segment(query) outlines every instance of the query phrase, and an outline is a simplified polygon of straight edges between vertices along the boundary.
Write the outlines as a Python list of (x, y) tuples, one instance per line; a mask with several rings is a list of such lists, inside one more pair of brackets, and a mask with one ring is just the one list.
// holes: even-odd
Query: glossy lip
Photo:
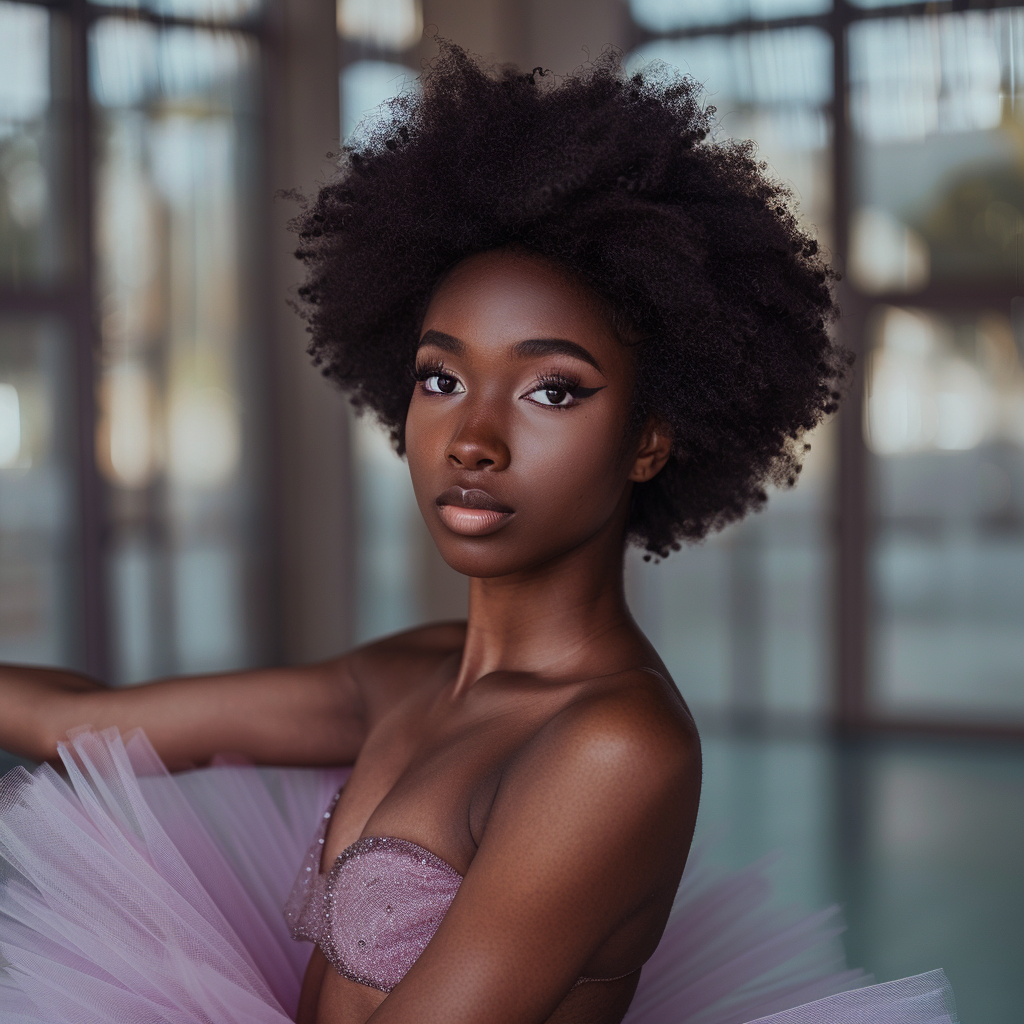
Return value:
[(469, 490), (455, 485), (437, 497), (436, 501), (441, 519), (452, 532), (467, 536), (480, 536), (492, 533), (499, 529), (514, 515), (514, 511), (500, 503), (484, 490), (474, 488)]

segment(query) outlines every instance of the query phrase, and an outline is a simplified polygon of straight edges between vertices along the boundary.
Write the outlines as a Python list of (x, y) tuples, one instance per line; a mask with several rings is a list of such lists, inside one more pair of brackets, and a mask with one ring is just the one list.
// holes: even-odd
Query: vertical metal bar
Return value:
[(868, 508), (868, 468), (863, 436), (865, 317), (862, 304), (844, 288), (840, 293), (844, 306), (842, 333), (845, 342), (854, 352), (857, 359), (839, 419), (839, 445), (837, 501), (836, 616), (836, 726), (843, 732), (855, 731), (864, 726), (869, 715), (868, 702), (870, 626), (870, 528)]
[[(843, 310), (839, 336), (856, 357), (852, 378), (839, 417), (839, 452), (836, 496), (835, 625), (835, 722), (840, 731), (853, 731), (863, 724), (867, 713), (869, 619), (868, 556), (867, 456), (863, 436), (865, 311), (853, 288), (845, 280), (839, 294)], [(830, 26), (834, 49), (833, 145), (833, 187), (835, 252), (845, 276), (848, 265), (852, 203), (854, 146), (850, 121), (848, 29), (854, 15), (846, 0), (836, 0)]]
[[(296, 244), (285, 223), (297, 209), (279, 201), (271, 211), (273, 319), (269, 327), (272, 353), (276, 443), (274, 472), (276, 484), (283, 659), (294, 663), (333, 656), (350, 645), (354, 608), (352, 473), (347, 410), (343, 397), (330, 389), (309, 363), (304, 350), (308, 340), (301, 323), (284, 301), (302, 271), (290, 254)], [(274, 78), (270, 102), (272, 144), (268, 169), (276, 188), (314, 188), (331, 169), (323, 154), (328, 147), (335, 148), (340, 135), (339, 90), (339, 48), (333, 6), (320, 0), (286, 0), (275, 20)]]
[(104, 495), (95, 460), (94, 445), (96, 414), (95, 373), (98, 334), (96, 324), (94, 290), (95, 274), (93, 188), (93, 122), (89, 91), (88, 33), (89, 21), (86, 0), (71, 0), (68, 7), (69, 47), (71, 208), (74, 239), (72, 325), (74, 341), (79, 523), (79, 556), (82, 640), (85, 671), (102, 680), (109, 678), (109, 638), (103, 558)]

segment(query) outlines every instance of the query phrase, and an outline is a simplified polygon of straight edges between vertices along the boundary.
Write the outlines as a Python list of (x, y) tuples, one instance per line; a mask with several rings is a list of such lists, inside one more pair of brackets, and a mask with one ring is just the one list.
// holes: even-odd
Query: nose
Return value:
[(470, 413), (462, 421), (446, 447), (445, 456), (451, 465), (468, 470), (483, 470), (500, 471), (510, 464), (510, 450), (498, 425), (476, 411), (466, 411)]

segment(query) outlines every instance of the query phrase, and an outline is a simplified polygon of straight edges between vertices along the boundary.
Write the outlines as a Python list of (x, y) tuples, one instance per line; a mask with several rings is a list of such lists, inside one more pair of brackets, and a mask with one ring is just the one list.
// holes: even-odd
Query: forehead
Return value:
[(421, 334), (432, 329), (454, 335), (467, 344), (504, 342), (510, 344), (526, 339), (541, 338), (563, 338), (610, 356), (615, 349), (622, 359), (627, 353), (615, 334), (608, 311), (598, 296), (548, 260), (526, 254), (499, 251), (475, 255), (458, 264), (439, 285), (425, 313)]

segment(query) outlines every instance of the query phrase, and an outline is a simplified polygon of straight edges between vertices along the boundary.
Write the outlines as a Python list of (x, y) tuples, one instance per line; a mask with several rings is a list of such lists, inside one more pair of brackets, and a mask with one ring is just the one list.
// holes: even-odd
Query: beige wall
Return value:
[[(278, 199), (273, 202), (271, 237), (271, 297), (277, 451), (279, 570), (282, 653), (288, 663), (324, 658), (347, 647), (350, 640), (352, 555), (348, 423), (344, 398), (313, 369), (304, 350), (308, 340), (303, 324), (285, 302), (301, 275), (301, 267), (291, 254), (297, 242), (287, 229), (287, 221), (297, 211), (294, 203)], [(333, 0), (287, 0), (281, 6), (275, 62), (268, 85), (272, 119), (270, 183), (272, 190), (298, 188), (308, 192), (331, 171), (326, 152), (337, 149), (339, 136), (338, 51)]]
[[(609, 44), (625, 48), (630, 42), (625, 0), (460, 0), (424, 0), (424, 22), (471, 51), (498, 62), (512, 61), (525, 68), (542, 66), (560, 74), (570, 71)], [(422, 54), (429, 57), (433, 49), (428, 40)]]

